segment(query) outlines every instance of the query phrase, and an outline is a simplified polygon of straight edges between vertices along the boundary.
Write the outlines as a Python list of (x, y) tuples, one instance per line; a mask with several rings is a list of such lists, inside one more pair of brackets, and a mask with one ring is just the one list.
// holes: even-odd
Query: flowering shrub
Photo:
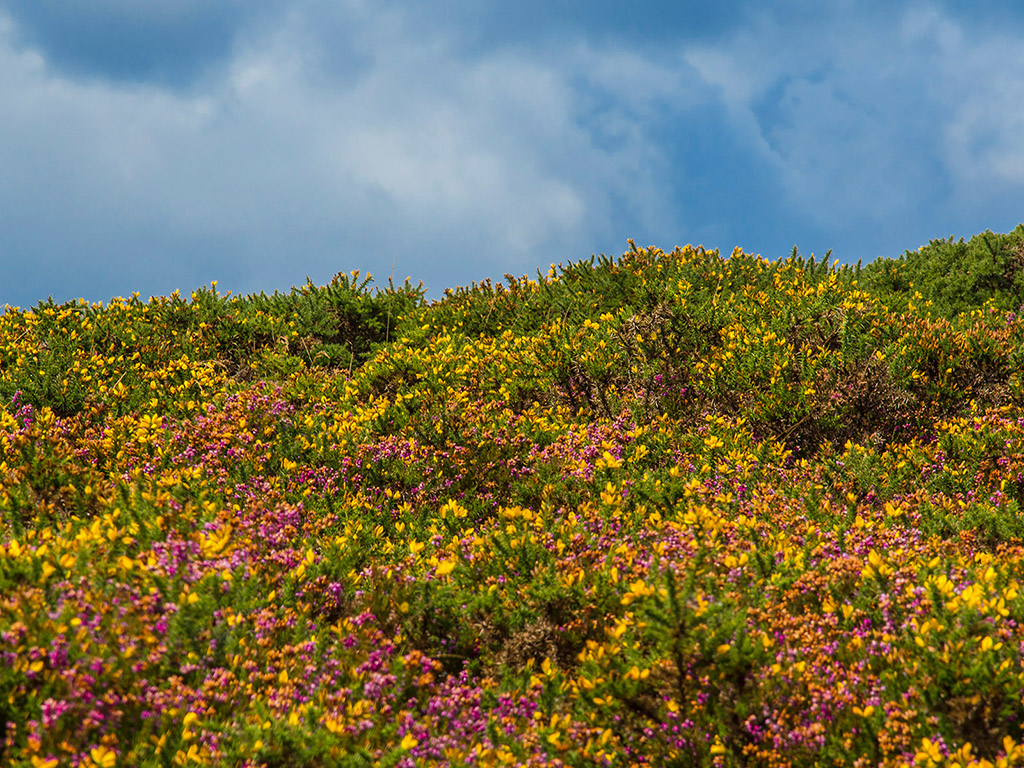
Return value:
[(866, 283), (885, 301), (904, 306), (908, 303), (920, 304), (938, 316), (951, 317), (990, 302), (1002, 310), (1018, 310), (1024, 300), (1024, 223), (1008, 234), (997, 234), (989, 231), (976, 235), (966, 242), (961, 238), (936, 239), (915, 251), (908, 251), (898, 259), (876, 259), (865, 270)]
[(0, 315), (0, 747), (4, 764), (27, 767), (441, 765), (972, 766), (1024, 764), (1024, 601), (1019, 580), (1024, 557), (1024, 423), (1020, 372), (1024, 329), (1015, 314), (990, 302), (947, 317), (862, 287), (860, 270), (794, 256), (780, 261), (687, 248), (668, 252), (634, 247), (620, 259), (589, 259), (527, 278), (454, 290), (429, 305), (410, 284), (375, 292), (355, 274), (273, 296), (230, 297), (208, 288), (183, 297), (40, 305)]

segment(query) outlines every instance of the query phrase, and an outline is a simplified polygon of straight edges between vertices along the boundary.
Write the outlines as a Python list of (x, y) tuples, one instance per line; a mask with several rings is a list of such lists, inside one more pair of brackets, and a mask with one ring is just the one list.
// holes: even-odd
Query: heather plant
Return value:
[(380, 290), (354, 272), (271, 296), (223, 296), (213, 285), (189, 295), (8, 310), (0, 322), (0, 756), (16, 767), (396, 765), (994, 766), (1024, 763), (1021, 563), (1024, 557), (1020, 324), (996, 296), (961, 292), (979, 304), (942, 316), (923, 299), (892, 300), (871, 271), (793, 255), (781, 260), (688, 247), (668, 252), (633, 246), (620, 258), (592, 258), (525, 278), (455, 290), (431, 304), (409, 283)]

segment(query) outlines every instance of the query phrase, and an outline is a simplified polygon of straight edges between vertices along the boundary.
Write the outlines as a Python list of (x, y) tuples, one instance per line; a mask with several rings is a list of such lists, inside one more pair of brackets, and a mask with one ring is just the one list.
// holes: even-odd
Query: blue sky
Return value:
[(239, 293), (280, 290), (355, 269), (423, 281), (434, 298), (448, 287), (628, 248), (626, 238), (667, 249), (689, 243), (779, 257), (794, 248), (851, 262), (898, 255), (937, 237), (1009, 230), (1024, 219), (1024, 8), (1015, 2), (694, 2), (527, 0), (511, 3), (470, 0), (91, 0), (0, 0), (0, 305), (33, 306), (40, 298), (105, 300), (137, 291), (144, 297), (210, 284)]

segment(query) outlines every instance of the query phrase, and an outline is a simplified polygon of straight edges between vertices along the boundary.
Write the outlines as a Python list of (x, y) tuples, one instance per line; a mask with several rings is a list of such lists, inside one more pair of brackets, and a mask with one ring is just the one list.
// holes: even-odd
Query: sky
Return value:
[(1024, 6), (1014, 1), (753, 0), (734, 2), (567, 0), (146, 0), (0, 0), (0, 305), (31, 307), (42, 299), (108, 301), (114, 296), (184, 294), (217, 280), (217, 290), (242, 294), (283, 290), (359, 268), (380, 283), (410, 277), (436, 299), (448, 288), (628, 249), (627, 239), (666, 250), (689, 244), (779, 258), (797, 248), (848, 263), (898, 256), (935, 238), (1009, 231), (1024, 219)]

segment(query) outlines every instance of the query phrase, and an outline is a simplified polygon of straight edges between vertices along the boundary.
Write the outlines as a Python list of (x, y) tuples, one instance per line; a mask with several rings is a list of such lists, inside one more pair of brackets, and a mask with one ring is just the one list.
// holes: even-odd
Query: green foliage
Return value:
[(430, 305), (410, 283), (380, 290), (354, 272), (282, 293), (232, 297), (207, 287), (191, 294), (97, 305), (48, 303), (0, 317), (0, 611), (2, 760), (81, 765), (357, 765), (512, 764), (725, 766), (851, 764), (972, 765), (969, 755), (1019, 764), (1021, 727), (1024, 525), (1024, 326), (995, 274), (947, 293), (937, 278), (910, 286), (913, 269), (982, 272), (971, 260), (996, 262), (1024, 238), (1022, 229), (968, 243), (939, 240), (916, 256), (866, 270), (793, 254), (777, 261), (688, 247), (669, 252), (634, 247), (620, 258), (594, 257), (538, 275), (451, 291)]
[(252, 313), (263, 313), (286, 321), (292, 339), (287, 347), (308, 365), (351, 369), (366, 360), (377, 347), (395, 338), (397, 328), (407, 315), (423, 305), (424, 288), (421, 284), (414, 286), (407, 280), (397, 287), (390, 279), (386, 288), (371, 291), (372, 278), (368, 275), (360, 279), (359, 271), (350, 274), (338, 273), (327, 286), (317, 286), (307, 279), (306, 285), (287, 294), (275, 293), (270, 296), (262, 294), (251, 296), (247, 302)]
[[(143, 303), (135, 296), (108, 304), (42, 302), (30, 312), (9, 316), (13, 344), (6, 353), (0, 348), (0, 398), (10, 402), (18, 392), (21, 402), (52, 409), (57, 416), (74, 416), (92, 402), (104, 401), (120, 415), (159, 408), (178, 410), (191, 400), (193, 407), (204, 398), (204, 386), (184, 386), (198, 367), (207, 371), (212, 379), (223, 375), (244, 381), (256, 378), (284, 378), (303, 369), (354, 369), (395, 337), (395, 329), (405, 316), (423, 305), (424, 288), (408, 283), (371, 289), (372, 278), (340, 273), (325, 287), (309, 283), (288, 293), (261, 294), (242, 297), (219, 294), (214, 287), (197, 289), (187, 301), (177, 293)], [(114, 385), (123, 396), (112, 398), (97, 386), (96, 366), (122, 371)]]
[(1024, 302), (1024, 223), (1008, 234), (996, 234), (989, 231), (973, 236), (968, 242), (961, 238), (934, 239), (917, 251), (908, 251), (898, 259), (879, 258), (863, 269), (865, 286), (898, 312), (909, 305), (918, 306), (936, 316), (949, 318), (990, 303), (999, 310), (1017, 311)]

